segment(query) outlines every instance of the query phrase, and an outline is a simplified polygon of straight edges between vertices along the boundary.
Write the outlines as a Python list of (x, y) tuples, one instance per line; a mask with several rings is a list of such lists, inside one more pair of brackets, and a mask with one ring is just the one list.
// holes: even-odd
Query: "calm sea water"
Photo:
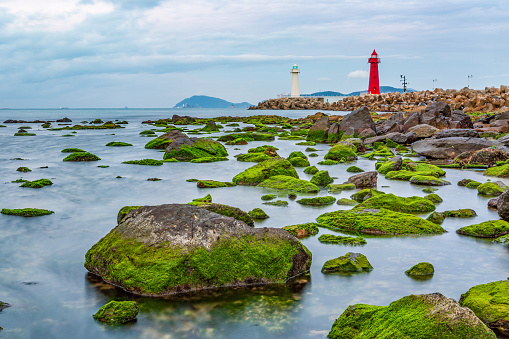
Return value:
[[(174, 114), (202, 117), (272, 114), (294, 117), (303, 117), (316, 111), (251, 111), (235, 109), (222, 110), (126, 109), (90, 109), (86, 110), (0, 110), (0, 122), (8, 119), (41, 120), (68, 117), (75, 123), (84, 120), (129, 120), (125, 129), (80, 131), (73, 137), (61, 137), (70, 131), (43, 130), (39, 124), (31, 124), (35, 137), (13, 137), (20, 124), (9, 124), (0, 130), (0, 208), (42, 208), (56, 211), (53, 215), (35, 218), (0, 215), (0, 299), (12, 305), (0, 313), (0, 337), (17, 338), (324, 338), (335, 319), (352, 303), (386, 305), (404, 295), (437, 292), (456, 299), (474, 285), (508, 278), (509, 268), (509, 247), (484, 240), (456, 235), (455, 230), (463, 226), (499, 218), (497, 213), (487, 209), (488, 198), (479, 197), (476, 191), (457, 186), (456, 182), (464, 178), (487, 181), (479, 171), (447, 170), (446, 179), (453, 183), (436, 191), (445, 201), (437, 206), (438, 211), (472, 207), (479, 215), (471, 219), (446, 219), (443, 226), (449, 232), (439, 236), (367, 238), (367, 245), (360, 247), (320, 244), (316, 236), (301, 240), (313, 254), (313, 263), (309, 278), (299, 278), (295, 285), (216, 292), (201, 297), (164, 299), (134, 297), (89, 277), (83, 265), (85, 252), (115, 226), (117, 211), (124, 205), (153, 205), (167, 203), (185, 203), (210, 193), (214, 202), (232, 205), (247, 211), (257, 207), (263, 208), (271, 218), (259, 223), (255, 227), (276, 227), (314, 221), (321, 213), (348, 208), (343, 206), (309, 207), (290, 201), (288, 207), (264, 206), (260, 197), (271, 190), (254, 187), (199, 189), (188, 178), (210, 179), (228, 181), (236, 174), (255, 164), (236, 162), (232, 156), (265, 143), (252, 142), (244, 146), (227, 146), (231, 161), (205, 164), (167, 163), (159, 167), (127, 165), (121, 161), (148, 158), (161, 159), (163, 153), (142, 147), (152, 138), (140, 137), (139, 132), (153, 127), (140, 124), (144, 120), (170, 117)], [(92, 316), (103, 304), (113, 300), (138, 300), (141, 311), (136, 322), (123, 326), (111, 327), (95, 322)], [(343, 255), (349, 251), (360, 252), (367, 256), (374, 268), (370, 273), (351, 275), (324, 275), (320, 271), (324, 261)], [(420, 187), (401, 181), (389, 181), (379, 176), (379, 189), (402, 196), (425, 195)], [(87, 163), (64, 163), (61, 149), (77, 147), (98, 155), (102, 161)], [(435, 267), (435, 276), (428, 280), (414, 280), (403, 274), (406, 269), (421, 261), (430, 261)], [(54, 185), (40, 189), (21, 188), (11, 181), (21, 178), (30, 180), (50, 178)], [(346, 169), (352, 163), (317, 167), (328, 170), (340, 184), (350, 176)], [(295, 150), (304, 150), (296, 141), (276, 141), (271, 143), (282, 157)], [(374, 170), (374, 162), (361, 158), (354, 164), (366, 170)], [(322, 159), (329, 146), (317, 145), (319, 157), (309, 159), (313, 165)], [(131, 142), (135, 147), (104, 147), (110, 141)], [(20, 166), (30, 167), (33, 172), (23, 173), (15, 171)], [(354, 191), (337, 194), (337, 198), (349, 197)], [(287, 193), (276, 192), (280, 199), (287, 200)], [(297, 169), (301, 178), (310, 179), (301, 169)], [(153, 177), (164, 179), (158, 182), (145, 181)], [(334, 234), (326, 229), (321, 229), (319, 234)], [(328, 195), (325, 190), (317, 195)], [(110, 165), (106, 169), (97, 165)]]

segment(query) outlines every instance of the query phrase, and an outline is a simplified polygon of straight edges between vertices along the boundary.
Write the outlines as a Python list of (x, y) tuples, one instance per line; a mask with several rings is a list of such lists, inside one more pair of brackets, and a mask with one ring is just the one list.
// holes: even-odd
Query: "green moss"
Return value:
[(261, 220), (269, 218), (269, 216), (260, 208), (256, 208), (248, 212), (249, 216), (251, 216), (251, 218), (257, 220)]
[(3, 214), (8, 215), (12, 215), (26, 217), (33, 217), (47, 215), (53, 214), (54, 212), (49, 210), (33, 208), (15, 209), (4, 209), (6, 208), (2, 209), (0, 213)]
[(210, 180), (197, 180), (197, 187), (200, 188), (214, 188), (229, 187), (233, 187), (237, 185), (231, 182), (225, 182)]
[(260, 133), (236, 133), (232, 134), (229, 134), (221, 136), (217, 139), (217, 141), (224, 142), (232, 141), (236, 139), (241, 138), (245, 139), (247, 141), (271, 141), (276, 140), (274, 136), (270, 134)]
[(324, 130), (315, 130), (307, 133), (306, 140), (308, 141), (323, 142), (326, 136), (326, 131)]
[(388, 147), (384, 146), (379, 146), (375, 151), (362, 155), (362, 157), (367, 158), (371, 158), (376, 156), (383, 157), (390, 157), (394, 156), (394, 154)]
[(443, 202), (443, 199), (438, 195), (434, 193), (432, 193), (425, 196), (424, 199), (426, 199), (430, 201), (434, 204), (437, 204)]
[(341, 244), (357, 246), (358, 245), (364, 245), (367, 243), (365, 239), (361, 237), (357, 237), (341, 236), (337, 235), (323, 234), (318, 239), (320, 242), (325, 243)]
[(324, 196), (324, 197), (304, 198), (301, 199), (296, 201), (298, 203), (302, 205), (320, 206), (333, 204), (336, 200), (336, 198), (329, 196)]
[(238, 208), (232, 206), (221, 204), (213, 203), (215, 204), (207, 203), (206, 201), (211, 199), (210, 194), (204, 198), (200, 199), (194, 199), (192, 204), (194, 204), (209, 211), (225, 216), (230, 217), (245, 222), (248, 226), (254, 227), (254, 222), (252, 217), (247, 213)]
[(264, 145), (254, 148), (250, 148), (248, 151), (248, 153), (262, 153), (266, 151), (268, 149), (274, 150), (275, 151), (279, 150), (279, 149), (270, 145)]
[(305, 141), (307, 142), (302, 142), (296, 143), (296, 145), (305, 146), (315, 146), (316, 144), (316, 142), (312, 141)]
[(497, 166), (486, 169), (483, 173), (483, 175), (490, 176), (505, 178), (509, 178), (509, 164), (505, 164), (501, 166)]
[(24, 173), (28, 172), (32, 172), (31, 171), (28, 167), (20, 167), (15, 170), (19, 172), (24, 172)]
[(317, 149), (310, 147), (308, 147), (304, 150), (307, 152), (314, 152), (318, 151)]
[(70, 153), (81, 152), (85, 152), (84, 150), (77, 148), (67, 148), (60, 151), (63, 153)]
[(117, 325), (126, 323), (135, 319), (139, 312), (137, 302), (133, 301), (111, 301), (105, 305), (98, 310), (93, 316), (94, 319), (101, 322), (113, 325)]
[(149, 135), (151, 136), (157, 134), (152, 130), (146, 130), (142, 131), (138, 134), (141, 135)]
[(314, 184), (307, 181), (284, 175), (278, 175), (269, 178), (258, 185), (260, 187), (270, 188), (274, 189), (283, 190), (288, 190), (296, 192), (307, 193), (317, 193), (320, 191), (319, 187)]
[(260, 162), (271, 159), (272, 157), (262, 152), (258, 152), (260, 153), (255, 153), (239, 154), (234, 156), (236, 157), (237, 161), (246, 162)]
[(210, 139), (202, 138), (200, 139), (196, 139), (192, 145), (182, 145), (178, 148), (173, 149), (169, 150), (167, 149), (164, 155), (164, 159), (175, 158), (180, 161), (190, 161), (194, 159), (212, 157), (225, 157), (229, 155), (223, 145)]
[(477, 237), (486, 238), (497, 238), (504, 235), (509, 234), (509, 222), (502, 220), (494, 220), (492, 221), (486, 221), (481, 223), (463, 227), (455, 231), (459, 234)]
[(344, 198), (340, 198), (342, 199), (338, 199), (336, 203), (338, 204), (336, 205), (343, 205), (350, 206), (348, 205), (354, 206), (352, 205), (357, 205), (357, 202), (355, 200)]
[(310, 165), (310, 163), (308, 159), (307, 158), (295, 157), (294, 158), (288, 159), (293, 166), (296, 167), (306, 167)]
[(504, 243), (502, 244), (509, 243), (509, 234), (506, 234), (506, 235), (498, 237), (492, 241), (498, 243)]
[(442, 227), (431, 222), (420, 218), (415, 215), (391, 211), (387, 209), (374, 210), (354, 208), (354, 210), (344, 211), (338, 211), (322, 214), (317, 218), (317, 222), (323, 226), (335, 230), (352, 233), (360, 233), (381, 235), (432, 234), (440, 234), (446, 232)]
[(49, 186), (53, 184), (49, 179), (37, 179), (39, 180), (30, 181), (26, 181), (19, 187), (37, 188), (41, 188), (45, 186)]
[(265, 180), (274, 176), (287, 176), (295, 178), (298, 178), (298, 175), (294, 168), (288, 160), (281, 158), (274, 158), (261, 162), (256, 165), (249, 168), (235, 176), (231, 181), (239, 185), (257, 185)]
[(437, 188), (429, 187), (422, 189), (422, 192), (425, 193), (431, 194), (438, 190)]
[(314, 174), (318, 172), (319, 170), (315, 167), (317, 166), (309, 166), (304, 169), (304, 173), (313, 175)]
[(426, 276), (433, 275), (434, 273), (434, 268), (432, 264), (428, 262), (421, 262), (417, 264), (416, 264), (406, 271), (405, 272), (407, 275), (412, 276)]
[(333, 193), (339, 193), (345, 190), (352, 190), (356, 189), (356, 188), (355, 184), (351, 183), (347, 183), (345, 184), (330, 184), (325, 187), (329, 189), (329, 193), (335, 194)]
[(479, 194), (487, 196), (497, 196), (501, 194), (505, 191), (506, 188), (500, 187), (498, 184), (494, 183), (488, 182), (478, 186), (477, 189)]
[(193, 199), (191, 203), (188, 203), (192, 205), (199, 206), (204, 204), (208, 204), (212, 202), (212, 198), (210, 194), (207, 194), (205, 197), (201, 198), (199, 198)]
[[(329, 160), (324, 160), (319, 162), (318, 161), (318, 165), (327, 165), (325, 166), (336, 165), (342, 163), (341, 161)], [(309, 156), (311, 157), (311, 153)]]
[[(311, 153), (310, 152), (309, 157), (318, 157), (318, 154), (316, 153)], [(327, 160), (327, 162), (331, 162), (333, 160)]]
[(509, 280), (503, 280), (475, 286), (469, 289), (466, 293), (461, 295), (459, 302), (462, 307), (467, 307), (473, 311), (477, 317), (485, 323), (497, 333), (504, 337), (501, 324), (505, 322), (509, 321)]
[(470, 209), (459, 209), (457, 210), (452, 210), (441, 212), (444, 217), (450, 217), (465, 218), (469, 218), (477, 216), (476, 212), (474, 210)]
[(124, 164), (147, 165), (150, 166), (162, 166), (164, 161), (152, 159), (142, 159), (140, 160), (133, 160), (121, 162)]
[(105, 146), (118, 147), (134, 146), (132, 144), (124, 142), (110, 142), (105, 145)]
[(382, 194), (386, 194), (383, 192), (379, 191), (375, 189), (363, 189), (358, 192), (355, 193), (350, 196), (351, 198), (352, 199), (358, 202), (363, 202), (363, 201), (368, 199), (375, 195)]
[(34, 133), (18, 132), (13, 135), (15, 136), (36, 136), (36, 134)]
[(332, 160), (341, 162), (352, 161), (356, 159), (357, 159), (356, 148), (354, 145), (349, 146), (349, 145), (342, 144), (338, 144), (338, 145), (333, 146), (324, 157), (324, 159), (328, 160)]
[(149, 149), (166, 149), (173, 141), (162, 138), (157, 138), (150, 140), (144, 147), (144, 148)]
[(432, 295), (410, 295), (393, 302), (387, 306), (374, 306), (363, 304), (358, 304), (348, 307), (334, 323), (327, 337), (333, 339), (361, 339), (368, 338), (387, 339), (391, 338), (410, 339), (420, 339), (437, 338), (460, 339), (470, 338), (483, 339), (496, 339), (495, 335), (481, 323), (477, 324), (472, 324), (464, 322), (462, 317), (455, 318), (452, 314), (449, 316), (443, 312), (437, 312), (438, 306), (433, 303)]
[(160, 181), (164, 180), (159, 178), (153, 177), (155, 178), (148, 178), (147, 181)]
[(278, 200), (274, 201), (270, 201), (262, 203), (265, 205), (280, 206), (288, 206), (288, 202), (286, 201), (281, 200)]
[(442, 213), (438, 212), (434, 212), (432, 213), (425, 219), (436, 224), (441, 225), (445, 219), (444, 215)]
[(163, 163), (172, 162), (180, 162), (176, 159), (174, 158), (168, 158), (163, 160), (162, 159)]
[(449, 185), (450, 183), (448, 181), (431, 176), (420, 175), (416, 175), (412, 177), (411, 176), (410, 183), (418, 185), (436, 186), (440, 186)]
[(304, 224), (300, 224), (285, 226), (281, 228), (287, 231), (294, 236), (300, 238), (306, 237), (308, 236), (317, 234), (319, 231), (318, 224), (316, 223), (302, 223)]
[(407, 180), (411, 180), (412, 177), (417, 176), (432, 176), (438, 178), (445, 175), (445, 171), (437, 166), (425, 163), (419, 163), (409, 162), (404, 165), (405, 170), (394, 171), (390, 171), (386, 173), (385, 177), (388, 179)]
[(91, 153), (87, 152), (73, 152), (63, 159), (63, 161), (79, 162), (86, 161), (96, 161), (101, 160), (99, 157)]
[(346, 171), (352, 173), (358, 173), (365, 172), (364, 170), (356, 166), (352, 166), (348, 167)]
[(222, 161), (228, 161), (228, 158), (226, 157), (201, 157), (203, 158), (193, 159), (189, 162), (194, 163), (208, 163)]
[(376, 209), (385, 208), (396, 212), (411, 213), (427, 213), (435, 210), (435, 205), (427, 199), (415, 196), (411, 197), (399, 197), (393, 194), (377, 194), (372, 197), (360, 203), (356, 208), (363, 209)]
[(119, 211), (117, 215), (117, 224), (119, 224), (123, 219), (129, 212), (129, 211), (138, 209), (143, 206), (123, 206)]
[(263, 195), (261, 198), (262, 200), (267, 201), (272, 200), (278, 197), (274, 194), (266, 194), (268, 195)]
[(318, 186), (325, 186), (333, 182), (335, 180), (331, 178), (328, 171), (323, 171), (323, 170), (315, 173), (311, 179), (310, 182)]
[(325, 262), (322, 268), (322, 273), (345, 272), (360, 272), (369, 271), (373, 270), (373, 268), (367, 259), (365, 255), (358, 253), (349, 252), (343, 256), (333, 259), (329, 260)]
[(469, 182), (464, 186), (467, 188), (473, 189), (477, 189), (481, 184), (480, 182), (474, 181), (473, 180)]
[(393, 171), (393, 169), (395, 162), (393, 161), (388, 161), (381, 163), (377, 163), (378, 166), (376, 166), (377, 171), (382, 174), (386, 174), (389, 172)]

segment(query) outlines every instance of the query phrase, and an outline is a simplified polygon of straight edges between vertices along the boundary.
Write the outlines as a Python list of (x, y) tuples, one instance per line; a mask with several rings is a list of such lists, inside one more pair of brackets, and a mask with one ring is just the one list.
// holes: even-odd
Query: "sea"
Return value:
[[(487, 209), (488, 198), (479, 196), (476, 190), (458, 186), (457, 181), (466, 178), (484, 182), (488, 180), (479, 170), (446, 169), (446, 179), (453, 184), (437, 188), (436, 192), (444, 201), (437, 205), (437, 211), (471, 208), (478, 214), (473, 219), (447, 218), (442, 225), (448, 233), (431, 236), (365, 236), (367, 244), (363, 246), (324, 244), (318, 241), (319, 234), (341, 234), (322, 227), (318, 235), (300, 240), (312, 252), (313, 263), (309, 274), (287, 284), (239, 289), (225, 289), (194, 295), (154, 298), (134, 296), (89, 275), (84, 267), (84, 253), (115, 227), (118, 210), (125, 205), (152, 205), (187, 202), (210, 193), (214, 202), (234, 206), (246, 211), (261, 207), (271, 218), (256, 223), (255, 227), (276, 227), (312, 222), (323, 213), (350, 208), (334, 204), (320, 207), (303, 206), (287, 198), (289, 193), (256, 187), (237, 186), (229, 188), (199, 189), (191, 178), (231, 181), (232, 177), (255, 163), (237, 162), (233, 156), (268, 142), (251, 142), (247, 145), (227, 146), (230, 161), (196, 164), (182, 162), (166, 163), (162, 166), (122, 165), (123, 161), (149, 158), (162, 159), (162, 151), (143, 148), (151, 138), (140, 136), (141, 131), (156, 128), (141, 121), (171, 118), (174, 114), (198, 117), (237, 116), (272, 114), (294, 118), (304, 117), (317, 111), (266, 111), (239, 109), (1, 109), (0, 115), (0, 146), (0, 208), (40, 208), (55, 211), (52, 215), (28, 218), (0, 214), (0, 300), (11, 305), (0, 312), (0, 338), (325, 338), (334, 322), (350, 304), (387, 305), (403, 296), (437, 292), (457, 300), (473, 285), (507, 279), (509, 268), (509, 247), (489, 240), (457, 235), (456, 230), (464, 226), (498, 218), (497, 212)], [(110, 300), (136, 300), (141, 310), (136, 321), (120, 326), (108, 326), (94, 320), (92, 315)], [(74, 125), (96, 119), (128, 121), (124, 129), (103, 130), (53, 131), (42, 128), (40, 123), (2, 124), (6, 120), (56, 120), (68, 116)], [(372, 272), (346, 275), (321, 273), (324, 262), (343, 255), (348, 252), (364, 253), (374, 268)], [(310, 162), (321, 170), (328, 170), (335, 183), (343, 183), (351, 174), (345, 171), (351, 164), (372, 172), (375, 162), (361, 157), (357, 161), (331, 166), (316, 165), (330, 149), (326, 143), (314, 146), (319, 157), (309, 157)], [(378, 190), (402, 196), (424, 196), (423, 187), (378, 176)], [(82, 149), (101, 157), (99, 162), (64, 163), (62, 149), (73, 147)], [(430, 279), (412, 279), (404, 273), (409, 267), (424, 261), (434, 264), (436, 274)], [(284, 157), (297, 150), (305, 151), (306, 146), (296, 146), (297, 141), (276, 140), (269, 143)], [(23, 188), (11, 181), (49, 178), (54, 184), (40, 189)], [(286, 207), (263, 205), (260, 196), (273, 193), (290, 204)], [(105, 147), (111, 140), (131, 143), (134, 147)], [(32, 127), (26, 131), (37, 136), (13, 136), (21, 126)], [(349, 198), (355, 190), (332, 194), (337, 198)], [(301, 179), (311, 179), (300, 167), (296, 169)], [(22, 173), (15, 171), (20, 166), (30, 167), (31, 172)], [(324, 189), (314, 196), (333, 195)], [(146, 181), (155, 177), (162, 181)]]

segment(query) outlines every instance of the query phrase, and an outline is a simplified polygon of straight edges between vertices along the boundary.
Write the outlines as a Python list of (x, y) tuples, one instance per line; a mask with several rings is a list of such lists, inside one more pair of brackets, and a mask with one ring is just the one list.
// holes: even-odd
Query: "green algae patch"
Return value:
[(350, 198), (360, 203), (376, 195), (385, 194), (384, 192), (375, 189), (371, 189), (367, 188), (369, 189), (363, 189), (351, 195)]
[(253, 153), (239, 154), (234, 157), (238, 160), (236, 161), (247, 162), (260, 162), (271, 159), (272, 157), (262, 152), (257, 152), (259, 153)]
[(142, 207), (143, 206), (123, 206), (119, 211), (117, 215), (117, 224), (119, 224), (128, 213), (132, 210), (136, 210)]
[(287, 190), (302, 193), (317, 193), (321, 190), (318, 186), (312, 183), (305, 180), (295, 178), (290, 176), (282, 175), (277, 175), (269, 178), (265, 180), (257, 186), (261, 187), (270, 188), (280, 190)]
[(200, 158), (217, 157), (224, 157), (228, 156), (228, 153), (223, 145), (220, 143), (210, 139), (204, 138), (194, 139), (196, 138), (186, 139), (181, 142), (189, 142), (190, 144), (180, 143), (181, 138), (169, 145), (164, 154), (164, 159), (175, 158), (180, 161), (189, 161)]
[(54, 212), (49, 210), (43, 209), (32, 208), (16, 209), (5, 209), (5, 208), (0, 211), (1, 214), (18, 216), (25, 217), (34, 217), (47, 215), (54, 214)]
[(441, 225), (445, 219), (444, 215), (442, 213), (438, 212), (434, 212), (432, 213), (425, 219), (436, 224)]
[(353, 272), (368, 272), (374, 269), (369, 262), (366, 256), (360, 253), (349, 252), (343, 256), (333, 259), (326, 261), (323, 266), (321, 272), (323, 273), (346, 272), (350, 273)]
[(70, 153), (81, 152), (85, 152), (84, 150), (77, 148), (67, 148), (60, 151), (63, 153)]
[(272, 200), (278, 197), (276, 196), (278, 195), (272, 194), (269, 194), (261, 196), (261, 200), (267, 201)]
[(308, 159), (306, 158), (298, 157), (294, 157), (290, 159), (288, 159), (293, 166), (296, 167), (306, 167), (310, 166), (310, 163)]
[(143, 130), (145, 131), (141, 131), (139, 134), (139, 135), (146, 136), (152, 136), (156, 134), (155, 131), (151, 130)]
[(262, 162), (249, 168), (235, 176), (231, 181), (239, 185), (257, 185), (261, 183), (265, 180), (272, 177), (277, 176), (282, 176), (289, 177), (298, 178), (298, 175), (295, 169), (288, 160), (281, 158), (274, 158)]
[(448, 217), (465, 218), (469, 218), (477, 216), (476, 212), (472, 209), (459, 209), (457, 210), (450, 210), (442, 212), (441, 213), (444, 217)]
[(114, 147), (122, 147), (133, 146), (132, 144), (124, 142), (110, 142), (105, 145), (105, 146)]
[(209, 194), (205, 198), (199, 199), (194, 199), (193, 202), (195, 203), (199, 200), (205, 200), (196, 205), (207, 210), (224, 216), (231, 217), (237, 220), (245, 222), (248, 226), (254, 227), (254, 223), (253, 219), (250, 215), (239, 208), (227, 205), (214, 203), (206, 202), (206, 200), (212, 200)]
[(163, 160), (162, 159), (163, 163), (172, 162), (180, 162), (176, 159), (174, 158), (168, 158)]
[(163, 161), (154, 159), (142, 159), (140, 160), (132, 160), (121, 162), (124, 164), (147, 165), (150, 166), (161, 166), (163, 165)]
[(352, 166), (348, 167), (346, 171), (350, 173), (358, 173), (365, 172), (364, 170), (356, 166)]
[(352, 161), (357, 159), (357, 154), (355, 151), (356, 149), (354, 145), (349, 146), (349, 145), (342, 144), (338, 144), (338, 145), (333, 146), (324, 157), (325, 160), (331, 160), (335, 161), (342, 162)]
[(434, 268), (432, 264), (428, 262), (421, 262), (417, 264), (416, 264), (406, 271), (405, 272), (407, 275), (412, 276), (429, 276), (434, 274)]
[(497, 238), (492, 241), (496, 243), (500, 243), (504, 244), (509, 243), (509, 234), (506, 234), (506, 235), (498, 237)]
[(304, 198), (301, 199), (296, 201), (298, 203), (302, 205), (320, 206), (329, 205), (333, 204), (336, 200), (336, 198), (329, 196), (324, 196), (324, 197)]
[(281, 228), (287, 231), (294, 236), (298, 238), (302, 238), (317, 234), (319, 231), (318, 224), (316, 223), (302, 223), (304, 224), (288, 225)]
[(173, 142), (172, 140), (168, 140), (163, 138), (156, 138), (154, 139), (149, 141), (144, 147), (144, 148), (149, 149), (166, 149), (167, 146)]
[(330, 177), (329, 172), (327, 171), (322, 170), (315, 173), (311, 179), (310, 182), (318, 186), (326, 186), (334, 181), (334, 179)]
[(101, 160), (99, 157), (91, 153), (87, 152), (73, 152), (63, 159), (63, 161), (74, 162), (95, 161)]
[(423, 194), (424, 193), (431, 194), (438, 190), (437, 188), (432, 187), (429, 187), (422, 189)]
[(460, 339), (470, 338), (483, 339), (496, 339), (496, 335), (468, 310), (462, 310), (455, 301), (437, 293), (425, 295), (409, 295), (391, 303), (387, 306), (375, 306), (364, 304), (358, 304), (349, 306), (334, 323), (328, 335), (330, 339), (363, 339), (368, 338), (387, 339), (391, 338), (406, 339), (420, 339), (437, 338)]
[(362, 202), (356, 207), (362, 209), (378, 209), (383, 208), (391, 210), (391, 211), (407, 213), (427, 213), (435, 210), (435, 205), (427, 199), (415, 196), (411, 197), (400, 197), (393, 194), (377, 194), (372, 197)]
[(203, 205), (204, 204), (208, 204), (212, 202), (212, 198), (210, 194), (208, 194), (204, 197), (202, 198), (198, 198), (191, 200), (193, 201), (189, 203), (190, 205), (199, 206)]
[(509, 178), (509, 164), (505, 164), (501, 166), (497, 166), (486, 169), (483, 173), (483, 175), (490, 176), (505, 178)]
[(345, 198), (340, 198), (342, 199), (338, 199), (336, 203), (338, 205), (352, 206), (357, 205), (357, 201), (351, 199)]
[(459, 302), (462, 306), (467, 307), (473, 311), (485, 324), (502, 337), (507, 337), (509, 334), (509, 280), (503, 280), (474, 286), (465, 293), (461, 295)]
[(483, 183), (479, 182), (473, 180), (469, 182), (464, 186), (467, 188), (472, 189), (476, 189)]
[(34, 133), (20, 132), (18, 132), (13, 135), (15, 136), (36, 136), (36, 134)]
[(270, 134), (260, 133), (232, 133), (234, 134), (229, 134), (221, 136), (216, 141), (225, 142), (233, 141), (240, 138), (246, 139), (244, 140), (248, 141), (271, 141), (276, 140), (274, 136)]
[(269, 216), (260, 208), (256, 208), (248, 212), (248, 214), (252, 219), (257, 220), (263, 220), (269, 218)]
[(501, 194), (505, 191), (506, 188), (500, 187), (498, 184), (490, 182), (489, 182), (482, 184), (477, 187), (478, 192), (480, 195), (489, 196), (497, 196)]
[(277, 200), (275, 201), (270, 201), (262, 203), (262, 204), (267, 205), (277, 206), (284, 207), (288, 206), (288, 202), (286, 201), (281, 200)]
[(134, 301), (111, 301), (105, 305), (98, 310), (93, 316), (95, 320), (111, 325), (118, 325), (126, 323), (135, 320), (135, 319), (139, 312), (138, 304)]
[(223, 161), (228, 161), (228, 158), (226, 157), (203, 157), (201, 158), (193, 159), (189, 162), (192, 163), (207, 163)]
[(486, 221), (481, 223), (463, 227), (456, 231), (458, 234), (476, 237), (487, 238), (497, 238), (504, 235), (509, 234), (509, 222), (502, 220), (494, 220), (492, 221)]
[(37, 188), (41, 188), (47, 186), (49, 186), (53, 184), (51, 180), (47, 179), (37, 179), (39, 180), (29, 181), (24, 181), (22, 185), (19, 187)]
[(340, 244), (356, 246), (364, 245), (367, 243), (365, 239), (361, 237), (353, 237), (336, 235), (326, 234), (322, 234), (318, 239), (319, 241), (323, 243), (336, 244)]
[[(318, 157), (318, 154), (316, 153), (311, 153), (310, 152), (309, 157)], [(333, 160), (329, 160), (327, 161), (331, 161)]]
[(316, 167), (317, 166), (309, 166), (304, 169), (304, 173), (308, 174), (313, 175), (319, 171)]
[(316, 142), (311, 141), (307, 141), (305, 142), (300, 142), (296, 143), (296, 145), (303, 146), (315, 146), (316, 144)]
[(424, 199), (426, 199), (430, 201), (434, 204), (437, 204), (443, 202), (443, 199), (438, 195), (434, 193), (432, 193), (425, 196)]
[[(447, 173), (442, 169), (437, 166), (425, 163), (419, 163), (409, 162), (404, 165), (405, 170), (394, 171), (390, 171), (385, 174), (386, 179), (404, 180), (409, 181), (412, 177), (419, 176), (430, 176), (438, 178), (443, 176)], [(382, 164), (378, 169), (381, 174), (380, 170), (385, 171), (381, 168), (385, 165)]]
[(375, 209), (366, 209), (356, 208), (352, 210), (331, 212), (320, 215), (316, 221), (322, 226), (331, 229), (355, 234), (360, 233), (378, 235), (409, 235), (414, 234), (425, 235), (440, 234), (446, 232), (442, 227), (429, 221), (423, 219), (411, 214), (396, 212), (383, 208), (379, 210)]
[(20, 167), (16, 169), (16, 171), (25, 173), (27, 172), (31, 172), (31, 170), (27, 167)]
[(417, 175), (414, 176), (410, 178), (410, 183), (418, 185), (437, 186), (451, 185), (449, 184), (451, 183), (447, 181), (433, 176)]
[[(318, 162), (318, 165), (324, 165), (329, 166), (341, 164), (343, 162), (339, 161), (332, 160), (328, 159), (330, 160), (325, 160)], [(312, 155), (310, 154), (309, 156), (311, 157)]]
[(330, 184), (326, 186), (330, 193), (334, 194), (335, 193), (339, 193), (345, 190), (352, 190), (356, 189), (356, 188), (355, 184), (351, 183), (347, 183), (345, 184)]
[(237, 185), (231, 182), (225, 182), (210, 180), (197, 180), (197, 187), (200, 188), (214, 188), (229, 187), (233, 187)]

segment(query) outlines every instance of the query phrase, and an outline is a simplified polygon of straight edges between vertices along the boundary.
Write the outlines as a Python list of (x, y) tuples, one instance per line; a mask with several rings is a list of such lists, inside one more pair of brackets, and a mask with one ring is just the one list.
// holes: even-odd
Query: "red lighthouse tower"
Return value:
[(377, 54), (375, 50), (373, 50), (373, 51), (370, 58), (368, 59), (368, 63), (370, 63), (370, 70), (369, 81), (368, 94), (380, 94), (379, 83), (378, 64), (380, 63), (380, 59)]

